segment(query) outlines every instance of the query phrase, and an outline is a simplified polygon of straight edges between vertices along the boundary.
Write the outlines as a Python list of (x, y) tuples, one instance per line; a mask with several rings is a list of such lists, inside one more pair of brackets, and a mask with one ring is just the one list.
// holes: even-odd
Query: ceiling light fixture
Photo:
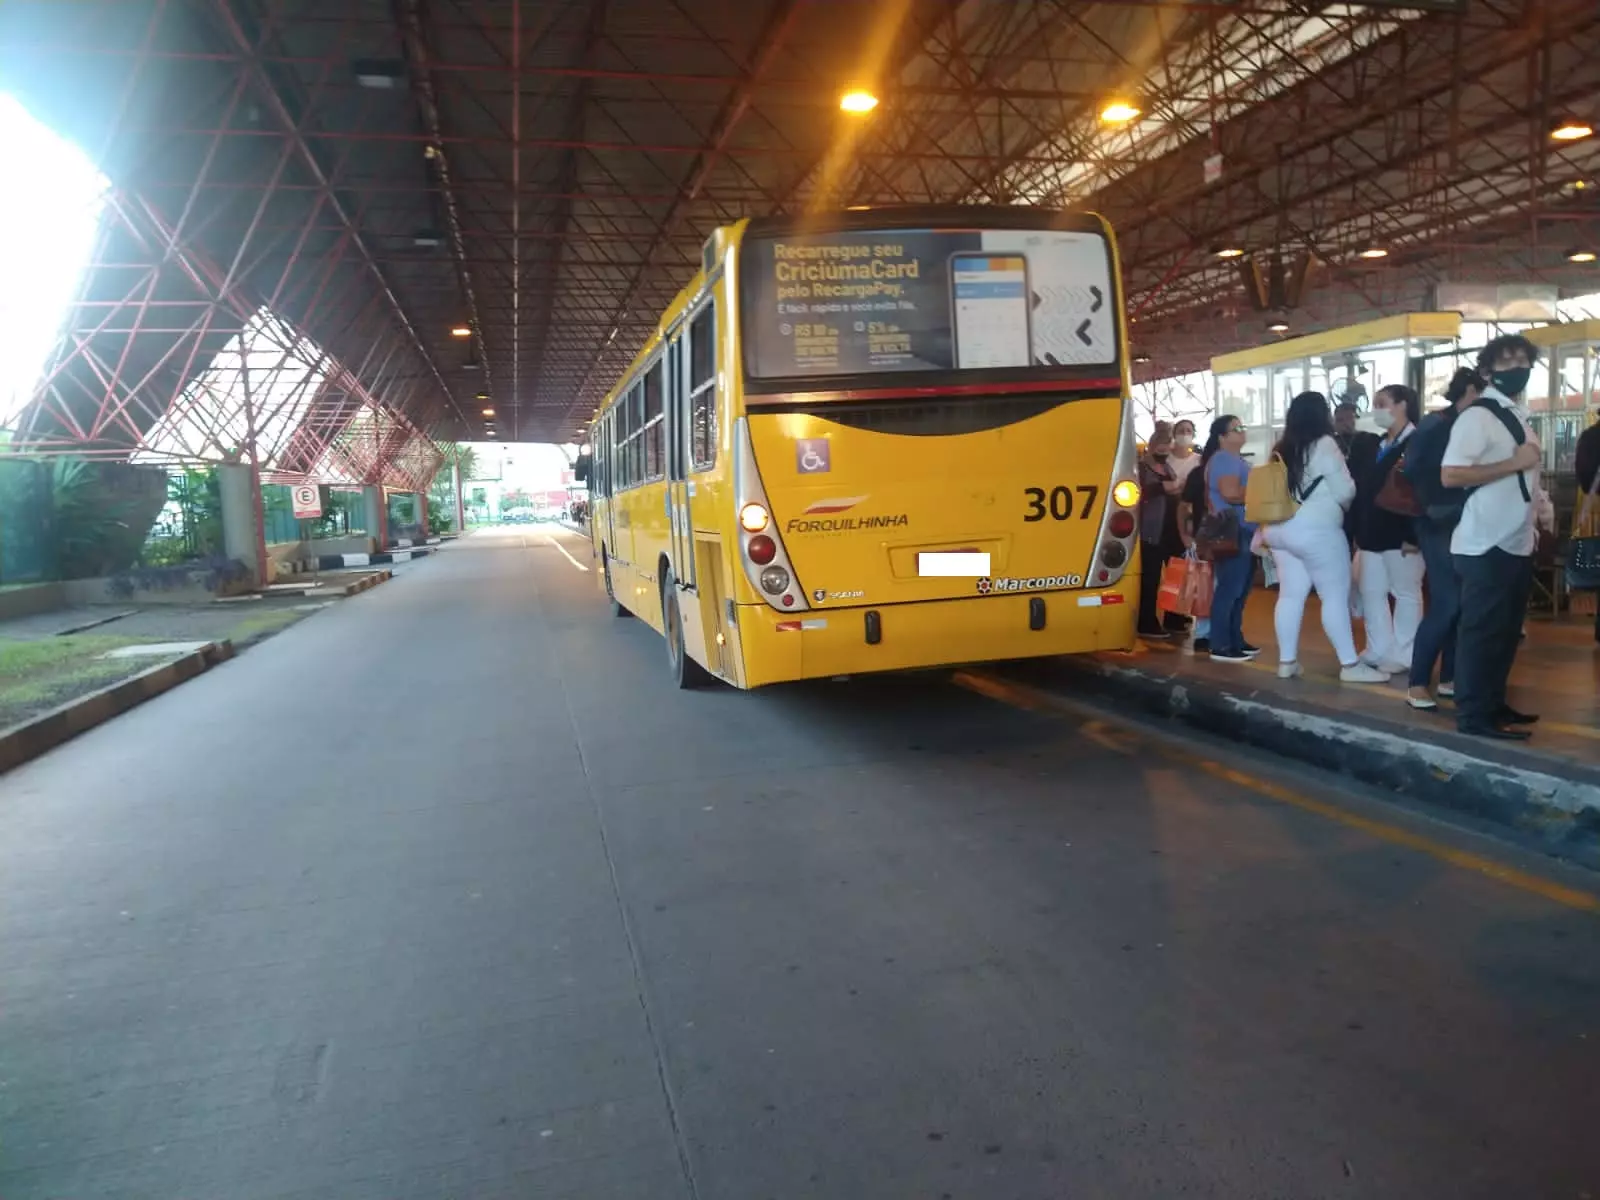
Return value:
[(1246, 252), (1243, 248), (1235, 246), (1218, 246), (1211, 249), (1212, 256), (1222, 259), (1230, 259), (1242, 257)]
[(434, 230), (423, 230), (413, 234), (413, 245), (418, 248), (432, 249), (441, 248), (444, 244), (443, 235)]
[(472, 334), (471, 328), (465, 325), (456, 325), (451, 328), (450, 333), (452, 337), (459, 338), (469, 338)]
[(1595, 131), (1591, 122), (1571, 116), (1567, 116), (1558, 120), (1552, 127), (1549, 135), (1553, 140), (1567, 142), (1582, 140), (1593, 135)]
[(484, 408), (482, 411), (482, 415), (489, 417), (493, 417), (495, 414), (495, 409), (491, 408)]
[(1378, 246), (1371, 246), (1359, 252), (1359, 257), (1365, 259), (1372, 260), (1381, 259), (1387, 257), (1389, 253), (1388, 249)]
[(1584, 264), (1593, 263), (1597, 261), (1597, 254), (1593, 251), (1580, 249), (1576, 249), (1568, 252), (1567, 257), (1570, 262)]
[(359, 86), (375, 90), (393, 90), (401, 86), (405, 77), (404, 64), (396, 60), (382, 59), (363, 59), (352, 62), (352, 71)]
[(1107, 103), (1100, 112), (1099, 117), (1101, 121), (1110, 124), (1125, 124), (1142, 115), (1142, 109), (1137, 105), (1126, 100), (1114, 100)]
[(878, 98), (869, 91), (857, 89), (845, 92), (841, 97), (839, 103), (841, 110), (852, 115), (864, 115), (874, 110), (879, 104)]

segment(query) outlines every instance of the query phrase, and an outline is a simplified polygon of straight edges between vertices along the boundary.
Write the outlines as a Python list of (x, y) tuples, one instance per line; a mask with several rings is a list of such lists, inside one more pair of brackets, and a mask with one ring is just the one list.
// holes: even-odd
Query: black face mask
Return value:
[(1165, 461), (1168, 457), (1168, 452), (1152, 452), (1152, 457), (1157, 461)]
[(1508, 398), (1513, 398), (1521, 394), (1526, 389), (1531, 373), (1531, 367), (1512, 367), (1494, 371), (1491, 376), (1491, 383)]

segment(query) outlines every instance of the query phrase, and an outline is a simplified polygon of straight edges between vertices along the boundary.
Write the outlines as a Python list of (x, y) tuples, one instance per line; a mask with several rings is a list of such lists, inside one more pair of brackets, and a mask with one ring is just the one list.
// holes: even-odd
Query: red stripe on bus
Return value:
[(1016, 393), (1065, 392), (1079, 392), (1092, 389), (1105, 389), (1120, 394), (1122, 384), (1119, 378), (1063, 381), (1034, 381), (1021, 383), (956, 385), (933, 387), (852, 390), (805, 393), (787, 393), (780, 396), (747, 395), (747, 404), (754, 406), (764, 403), (790, 403), (798, 398), (883, 399), (902, 397), (933, 398), (946, 396), (1003, 395)]

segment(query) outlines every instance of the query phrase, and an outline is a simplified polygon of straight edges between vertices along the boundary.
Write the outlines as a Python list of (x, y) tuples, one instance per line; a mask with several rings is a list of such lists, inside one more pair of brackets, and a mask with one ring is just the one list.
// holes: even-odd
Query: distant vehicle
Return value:
[(808, 678), (1132, 647), (1138, 596), (1136, 468), (1123, 300), (1112, 231), (1102, 217), (1029, 208), (963, 208), (846, 211), (819, 218), (760, 218), (716, 230), (704, 246), (701, 269), (669, 307), (637, 358), (608, 394), (589, 432), (590, 527), (603, 586), (618, 614), (635, 613), (665, 635), (672, 673), (683, 688), (714, 676), (740, 688)]

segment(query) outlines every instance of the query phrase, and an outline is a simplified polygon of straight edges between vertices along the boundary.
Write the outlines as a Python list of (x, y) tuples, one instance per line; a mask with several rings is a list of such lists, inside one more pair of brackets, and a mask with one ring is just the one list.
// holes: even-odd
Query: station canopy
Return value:
[[(106, 182), (99, 228), (80, 287), (12, 437), (37, 447), (184, 460), (227, 457), (243, 420), (265, 469), (338, 478), (390, 467), (416, 444), (486, 439), (571, 442), (695, 265), (710, 230), (744, 216), (917, 203), (1009, 203), (1099, 210), (1117, 228), (1142, 379), (1202, 370), (1213, 354), (1267, 342), (1269, 321), (1299, 333), (1430, 307), (1450, 284), (1513, 284), (1563, 296), (1600, 288), (1583, 246), (1600, 246), (1600, 137), (1581, 133), (1600, 118), (1600, 8), (1590, 0), (1442, 0), (1348, 5), (1292, 0), (886, 0), (882, 4), (808, 0), (343, 0), (12, 0), (0, 8), (0, 91), (80, 147)], [(242, 362), (282, 361), (245, 403)]]

